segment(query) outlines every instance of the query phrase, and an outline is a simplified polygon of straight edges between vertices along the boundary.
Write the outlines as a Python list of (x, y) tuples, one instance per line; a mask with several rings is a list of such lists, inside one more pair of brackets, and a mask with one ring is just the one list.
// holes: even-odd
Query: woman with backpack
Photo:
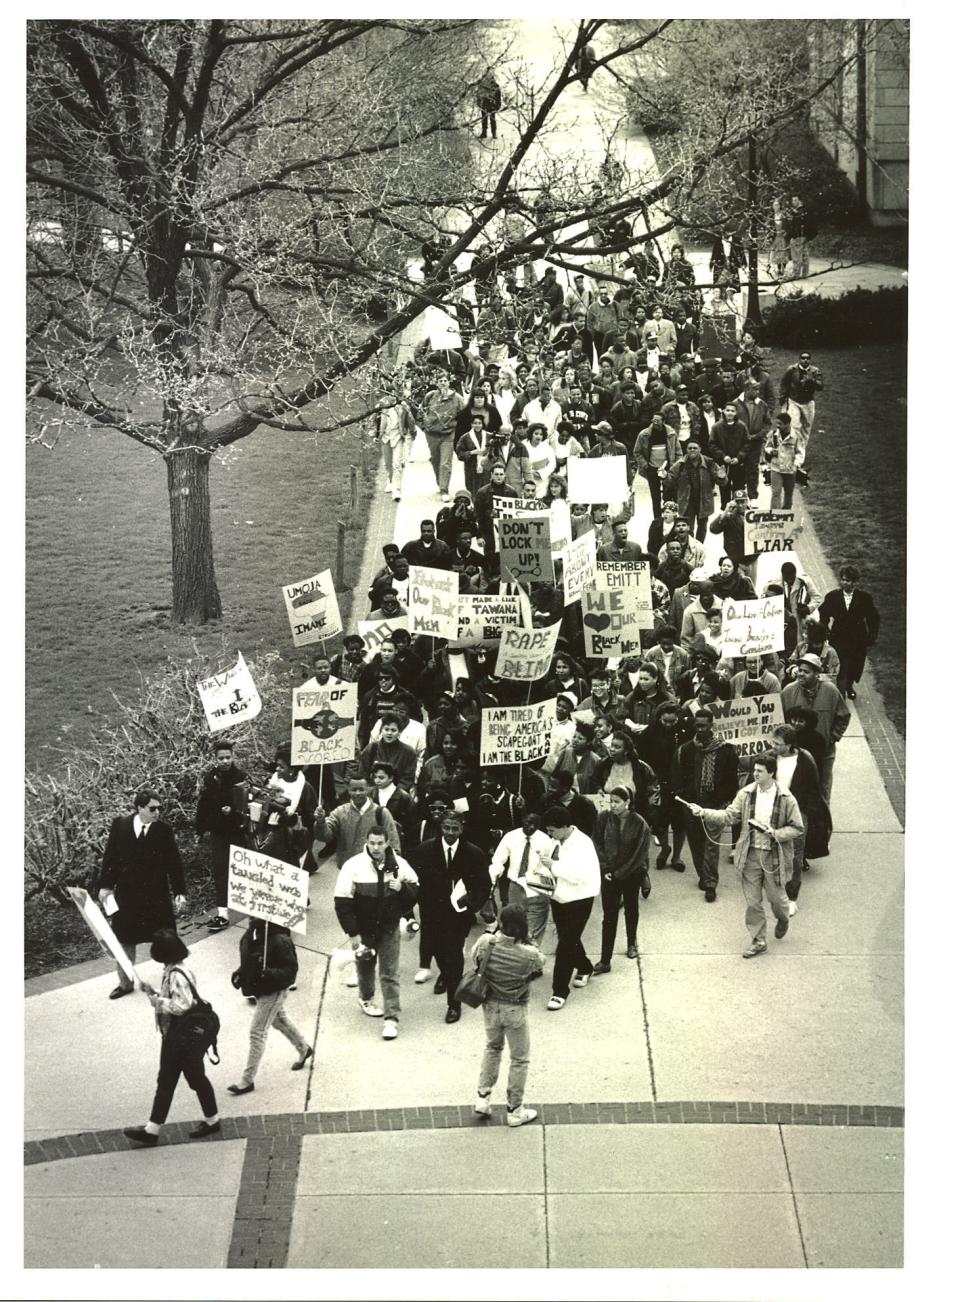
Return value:
[(211, 1007), (199, 998), (193, 974), (183, 964), (190, 951), (172, 928), (155, 932), (149, 957), (165, 966), (159, 993), (148, 983), (139, 983), (154, 1008), (157, 1026), (162, 1037), (157, 1085), (149, 1120), (144, 1126), (125, 1128), (123, 1134), (135, 1144), (156, 1147), (161, 1126), (166, 1120), (181, 1074), (198, 1097), (204, 1116), (197, 1127), (189, 1132), (190, 1138), (202, 1138), (221, 1131), (214, 1089), (205, 1072), (204, 1057), (208, 1048), (215, 1047), (219, 1022)]
[(231, 978), (234, 987), (257, 1000), (250, 1028), (248, 1058), (240, 1083), (228, 1086), (228, 1092), (236, 1096), (252, 1092), (258, 1067), (264, 1051), (269, 1030), (272, 1025), (293, 1044), (299, 1055), (290, 1070), (302, 1070), (313, 1053), (312, 1048), (285, 1014), (283, 1007), (288, 989), (295, 984), (298, 971), (298, 958), (288, 928), (256, 918), (250, 918), (248, 927), (240, 939), (240, 965)]

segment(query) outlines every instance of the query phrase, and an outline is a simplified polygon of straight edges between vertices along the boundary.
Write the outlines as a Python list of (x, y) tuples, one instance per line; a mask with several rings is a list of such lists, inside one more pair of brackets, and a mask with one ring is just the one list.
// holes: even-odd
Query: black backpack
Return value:
[(202, 1056), (208, 1053), (211, 1063), (217, 1065), (220, 1061), (217, 1043), (221, 1022), (211, 1004), (201, 998), (187, 973), (181, 968), (177, 968), (189, 985), (194, 997), (194, 1004), (188, 1011), (171, 1019), (167, 1034), (183, 1052)]

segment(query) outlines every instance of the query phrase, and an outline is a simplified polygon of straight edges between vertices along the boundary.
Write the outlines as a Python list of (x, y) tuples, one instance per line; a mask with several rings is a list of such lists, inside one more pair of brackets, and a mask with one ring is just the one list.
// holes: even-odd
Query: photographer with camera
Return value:
[[(384, 831), (374, 827), (367, 834), (364, 850), (344, 862), (338, 875), (335, 890), (335, 908), (338, 919), (347, 935), (359, 939), (355, 947), (360, 1009), (367, 1016), (384, 1019), (382, 1038), (389, 1040), (397, 1038), (400, 1009), (399, 984), (400, 918), (412, 908), (418, 897), (418, 879), (410, 865), (389, 846)], [(383, 1007), (375, 1004), (375, 972), (378, 965)]]

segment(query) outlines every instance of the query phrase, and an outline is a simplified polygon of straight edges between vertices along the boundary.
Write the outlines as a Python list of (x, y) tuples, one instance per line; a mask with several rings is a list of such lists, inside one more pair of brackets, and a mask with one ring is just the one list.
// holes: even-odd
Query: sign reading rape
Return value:
[(549, 513), (536, 514), (501, 519), (498, 524), (500, 543), (500, 557), (502, 570), (520, 583), (541, 582), (554, 582)]
[(782, 595), (742, 601), (727, 600), (723, 602), (722, 631), (722, 654), (724, 658), (732, 658), (766, 654), (784, 649), (784, 599)]
[(282, 590), (295, 647), (303, 646), (332, 638), (342, 632), (342, 621), (331, 571), (327, 569), (302, 582), (283, 585)]
[(556, 720), (556, 699), (520, 706), (505, 706), (482, 709), (480, 765), (484, 767), (490, 766), (522, 764), (546, 757), (550, 748), (551, 731)]
[(770, 747), (772, 730), (784, 722), (781, 698), (778, 692), (763, 695), (715, 702), (706, 707), (714, 716), (714, 734), (721, 741), (733, 744), (739, 756), (751, 756), (761, 754)]
[(242, 655), (238, 653), (237, 665), (220, 674), (199, 681), (197, 687), (210, 731), (216, 732), (254, 718), (261, 712), (262, 702), (249, 670)]
[(803, 527), (795, 510), (747, 510), (744, 519), (744, 535), (746, 552), (761, 553), (793, 550), (797, 536), (801, 533)]
[(539, 629), (503, 628), (495, 671), (496, 675), (512, 680), (533, 681), (548, 674), (562, 620), (548, 627)]
[(356, 747), (356, 724), (358, 688), (356, 683), (310, 688), (293, 688), (292, 700), (291, 765), (302, 766), (348, 761), (354, 758)]
[(503, 629), (509, 627), (519, 627), (522, 623), (521, 602), (519, 596), (506, 596), (479, 594), (460, 594), (458, 602), (458, 617), (459, 625), (456, 639), (450, 646), (459, 648), (495, 644), (500, 640)]
[(308, 874), (298, 866), (243, 847), (230, 846), (228, 889), (228, 907), (238, 912), (286, 927), (300, 934), (306, 933), (306, 914), (308, 895)]
[(412, 565), (409, 572), (409, 628), (412, 636), (422, 634), (434, 637), (456, 638), (458, 629), (458, 608), (459, 576), (456, 572)]

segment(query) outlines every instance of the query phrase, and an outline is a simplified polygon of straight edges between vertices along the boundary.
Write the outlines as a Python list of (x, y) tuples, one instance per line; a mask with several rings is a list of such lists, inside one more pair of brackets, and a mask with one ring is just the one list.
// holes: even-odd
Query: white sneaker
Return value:
[(386, 1040), (392, 1040), (397, 1038), (399, 1030), (398, 1023), (392, 1019), (385, 1019), (382, 1032), (382, 1038)]
[(372, 999), (368, 1000), (359, 997), (358, 1002), (361, 1009), (367, 1016), (378, 1018), (383, 1016), (383, 1009), (377, 1005)]
[(449, 503), (451, 500), (450, 495), (445, 492), (440, 494), (442, 503)]
[(358, 987), (358, 978), (355, 972), (346, 977), (345, 982), (345, 986), (352, 989)]
[(535, 1109), (521, 1105), (512, 1111), (508, 1111), (507, 1116), (507, 1125), (511, 1127), (518, 1127), (535, 1120), (538, 1114)]
[(474, 1112), (478, 1115), (487, 1117), (491, 1116), (492, 1108), (490, 1096), (483, 1096), (478, 1093), (474, 1106)]
[(792, 917), (796, 914), (798, 910), (798, 906), (797, 902), (792, 900), (788, 902), (788, 917)]
[(586, 973), (584, 974), (579, 973), (571, 980), (571, 986), (577, 988), (583, 988), (588, 984), (591, 973)]
[(418, 984), (423, 984), (430, 980), (432, 973), (430, 968), (419, 968), (414, 977), (414, 982)]

